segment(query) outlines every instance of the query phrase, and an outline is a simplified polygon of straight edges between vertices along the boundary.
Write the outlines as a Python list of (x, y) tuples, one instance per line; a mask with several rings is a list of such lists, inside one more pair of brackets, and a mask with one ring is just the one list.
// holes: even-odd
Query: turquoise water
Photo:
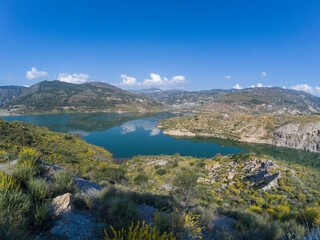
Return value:
[(78, 133), (81, 134), (83, 139), (90, 143), (103, 147), (112, 152), (115, 157), (120, 158), (129, 158), (138, 155), (148, 155), (171, 154), (178, 153), (183, 156), (210, 157), (220, 154), (224, 155), (242, 152), (258, 152), (280, 159), (320, 169), (320, 154), (298, 150), (259, 144), (251, 144), (213, 138), (174, 138), (163, 134), (156, 126), (160, 119), (176, 116), (176, 114), (166, 113), (161, 113), (154, 115), (138, 115), (126, 113), (121, 114), (111, 113), (90, 113), (85, 114), (70, 114), (48, 115), (12, 116), (2, 118), (9, 121), (15, 120), (29, 122), (38, 125), (45, 126), (54, 131)]
[(83, 139), (90, 143), (103, 147), (112, 152), (115, 157), (120, 158), (129, 158), (138, 155), (148, 155), (171, 154), (178, 153), (183, 156), (210, 157), (214, 156), (218, 153), (224, 155), (245, 151), (244, 149), (235, 147), (224, 146), (211, 142), (196, 142), (191, 140), (181, 139), (177, 139), (164, 135), (161, 130), (156, 127), (156, 125), (160, 119), (173, 116), (172, 114), (166, 113), (162, 113), (151, 116), (144, 115), (105, 113), (97, 113), (93, 114), (70, 114), (48, 115), (40, 115), (18, 116), (3, 117), (3, 119), (10, 121), (23, 121), (43, 126), (47, 126), (50, 130), (56, 131), (77, 133), (81, 134)]

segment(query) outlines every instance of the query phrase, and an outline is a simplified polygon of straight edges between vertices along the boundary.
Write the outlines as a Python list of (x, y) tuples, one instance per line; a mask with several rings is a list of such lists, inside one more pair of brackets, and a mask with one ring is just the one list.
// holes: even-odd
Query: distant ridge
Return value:
[(72, 84), (55, 80), (53, 81), (43, 81), (23, 90), (20, 95), (5, 102), (3, 106), (4, 108), (15, 109), (25, 112), (76, 111), (76, 112), (89, 111), (151, 111), (153, 107), (161, 105), (155, 101), (143, 96), (126, 91), (106, 83), (100, 82), (89, 82), (81, 84)]
[(179, 109), (188, 108), (195, 108), (200, 111), (205, 111), (212, 112), (219, 111), (223, 112), (238, 111), (252, 113), (265, 113), (269, 112), (278, 113), (290, 113), (294, 114), (313, 113), (320, 113), (320, 98), (317, 97), (302, 91), (298, 91), (290, 89), (285, 89), (278, 87), (261, 87), (259, 88), (248, 88), (240, 90), (234, 89), (225, 90), (223, 89), (217, 89), (197, 91), (170, 90), (154, 92), (146, 91), (135, 91), (138, 93), (153, 99), (167, 105), (174, 106)]
[(25, 91), (26, 87), (20, 86), (0, 86), (0, 108), (3, 107), (6, 103), (19, 96)]

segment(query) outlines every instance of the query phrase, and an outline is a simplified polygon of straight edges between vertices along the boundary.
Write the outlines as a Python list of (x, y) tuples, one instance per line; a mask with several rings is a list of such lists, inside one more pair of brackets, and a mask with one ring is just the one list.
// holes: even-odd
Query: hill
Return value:
[(18, 86), (0, 86), (0, 108), (2, 107), (8, 102), (14, 99), (15, 98), (20, 96), (26, 89), (26, 87)]
[(204, 112), (235, 112), (233, 111), (251, 113), (288, 113), (295, 114), (320, 112), (320, 98), (314, 96), (302, 91), (298, 91), (289, 89), (285, 89), (277, 87), (263, 87), (259, 88), (249, 88), (241, 90), (237, 90), (233, 89), (229, 90), (214, 89), (205, 91), (191, 92), (180, 90), (169, 90), (165, 91), (153, 90), (147, 90), (137, 91), (137, 93), (141, 94), (163, 103), (171, 106), (175, 109), (186, 110), (194, 110)]
[(66, 112), (105, 111), (152, 111), (160, 104), (155, 101), (147, 98), (118, 88), (114, 86), (101, 82), (91, 82), (80, 84), (73, 84), (54, 80), (56, 81), (42, 81), (28, 88), (19, 96), (5, 103), (3, 107), (16, 110), (14, 112), (23, 113), (59, 112)]
[(316, 152), (320, 152), (320, 115), (307, 115), (273, 114), (229, 114), (209, 113), (185, 117), (179, 117), (161, 120), (158, 127), (164, 130), (165, 134), (176, 136), (195, 136), (214, 137), (245, 142), (260, 143), (305, 150)]
[[(68, 239), (81, 238), (85, 235), (85, 239), (119, 239), (129, 231), (136, 234), (141, 233), (151, 239), (299, 239), (320, 222), (319, 193), (319, 172), (310, 168), (288, 163), (259, 154), (244, 153), (208, 158), (198, 158), (175, 155), (145, 156), (137, 156), (122, 165), (116, 165), (111, 162), (111, 154), (102, 148), (91, 145), (71, 134), (55, 133), (44, 128), (21, 122), (8, 122), (0, 119), (0, 208), (0, 239)], [(113, 236), (111, 225), (121, 236)], [(78, 178), (82, 176), (94, 182)], [(161, 238), (165, 232), (170, 236)], [(104, 237), (103, 228), (108, 236)], [(58, 166), (66, 167), (65, 171)], [(76, 176), (71, 170), (76, 170)]]

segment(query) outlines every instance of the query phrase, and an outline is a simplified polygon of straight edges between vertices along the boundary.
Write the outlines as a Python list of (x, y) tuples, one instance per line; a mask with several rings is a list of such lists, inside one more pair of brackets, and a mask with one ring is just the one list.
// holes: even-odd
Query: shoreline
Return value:
[(81, 111), (63, 112), (55, 112), (31, 113), (14, 113), (14, 112), (1, 109), (0, 110), (0, 118), (3, 117), (17, 116), (40, 115), (50, 115), (69, 114), (78, 114), (97, 113), (120, 113), (118, 114), (125, 113), (140, 114), (144, 114), (151, 113), (149, 114), (155, 113), (153, 114), (158, 113), (162, 111), (137, 111), (139, 112), (133, 111), (120, 111), (122, 110), (114, 111)]
[[(308, 152), (320, 154), (320, 152), (318, 151), (312, 151), (299, 148), (289, 147), (291, 146), (285, 146), (274, 144), (272, 144), (272, 140), (268, 141), (269, 140), (257, 140), (259, 139), (249, 140), (251, 141), (244, 139), (230, 139), (222, 136), (218, 136), (213, 134), (206, 133), (196, 134), (190, 131), (186, 130), (185, 131), (176, 129), (170, 130), (166, 129), (168, 130), (162, 130), (165, 135), (173, 137), (201, 137), (205, 138), (209, 137), (221, 139), (226, 140), (235, 141), (241, 143), (242, 143), (263, 144), (271, 146), (288, 148), (291, 149), (306, 151)], [(160, 128), (161, 130), (161, 126), (157, 126)]]

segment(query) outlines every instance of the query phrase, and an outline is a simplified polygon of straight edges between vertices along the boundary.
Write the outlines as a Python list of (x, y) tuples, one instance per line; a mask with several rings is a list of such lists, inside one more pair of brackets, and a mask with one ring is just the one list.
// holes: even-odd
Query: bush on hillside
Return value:
[(151, 224), (149, 225), (144, 223), (143, 221), (141, 225), (139, 221), (136, 225), (132, 223), (128, 230), (123, 228), (122, 229), (117, 231), (111, 226), (110, 227), (110, 228), (112, 232), (110, 235), (114, 236), (113, 237), (109, 237), (109, 235), (105, 229), (105, 240), (124, 240), (122, 239), (131, 240), (143, 239), (150, 240), (148, 239), (161, 240), (173, 240), (177, 239), (173, 237), (171, 233), (166, 233), (166, 232), (161, 234), (159, 229)]
[(140, 185), (148, 182), (148, 180), (147, 176), (143, 175), (144, 174), (140, 174), (136, 176), (133, 180), (136, 185)]
[(56, 172), (54, 176), (54, 182), (56, 190), (58, 194), (63, 194), (68, 192), (72, 192), (74, 189), (74, 182), (73, 182), (75, 175), (72, 171), (68, 170), (61, 170), (57, 172)]
[(45, 179), (41, 178), (42, 179), (33, 179), (29, 180), (28, 185), (28, 189), (32, 197), (35, 201), (43, 201), (48, 198), (51, 194), (50, 188), (48, 184)]

